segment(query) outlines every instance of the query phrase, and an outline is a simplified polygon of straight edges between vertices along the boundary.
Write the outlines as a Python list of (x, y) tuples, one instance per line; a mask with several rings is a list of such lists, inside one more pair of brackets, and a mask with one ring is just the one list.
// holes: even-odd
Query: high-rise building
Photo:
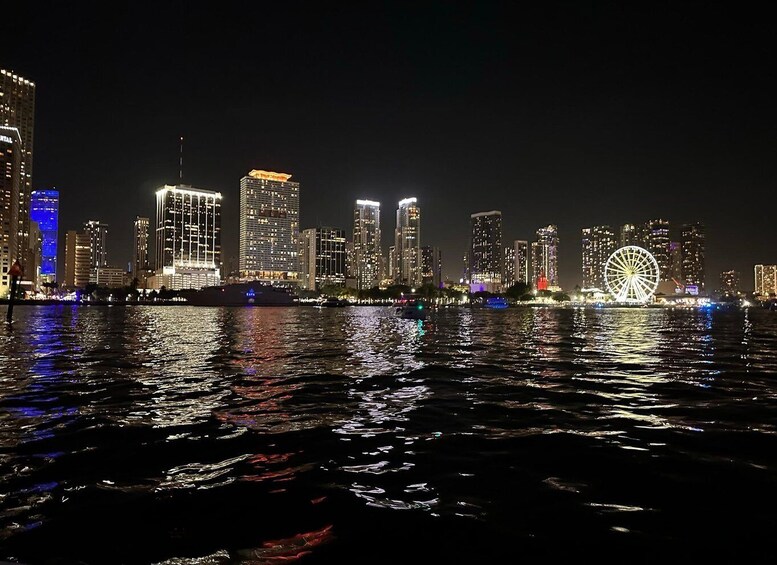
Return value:
[(84, 231), (90, 235), (91, 255), (91, 268), (108, 267), (108, 262), (107, 237), (108, 231), (108, 225), (103, 223), (98, 220), (89, 220), (84, 225)]
[(346, 241), (345, 230), (329, 227), (309, 228), (301, 232), (300, 261), (300, 283), (303, 288), (310, 290), (319, 290), (323, 286), (344, 286), (346, 282)]
[(144, 277), (150, 268), (149, 253), (149, 230), (150, 222), (149, 218), (137, 216), (133, 225), (133, 247), (132, 270), (133, 276), (139, 280)]
[(221, 193), (194, 188), (189, 185), (165, 185), (156, 191), (156, 231), (155, 276), (150, 278), (149, 288), (160, 288), (164, 285), (168, 290), (193, 289), (220, 285), (221, 253)]
[(515, 277), (516, 271), (516, 251), (514, 246), (505, 246), (503, 250), (503, 286), (505, 289), (514, 285), (516, 281)]
[(299, 204), (300, 183), (290, 181), (290, 174), (258, 170), (252, 170), (240, 181), (240, 218), (239, 267), (242, 279), (263, 281), (273, 284), (296, 284), (298, 280)]
[(721, 292), (730, 295), (737, 295), (740, 291), (740, 273), (735, 270), (730, 270), (728, 271), (721, 272), (720, 277)]
[(755, 284), (754, 286), (756, 295), (767, 297), (777, 295), (777, 265), (767, 265), (759, 264), (754, 267)]
[(644, 245), (640, 227), (633, 224), (625, 224), (620, 227), (619, 242), (619, 247), (630, 246), (636, 246), (643, 247)]
[(670, 226), (668, 221), (661, 219), (650, 220), (644, 224), (644, 238), (642, 247), (648, 250), (655, 258), (659, 268), (659, 276), (660, 280), (670, 280), (671, 267), (670, 252)]
[(421, 284), (420, 227), (421, 214), (415, 198), (407, 198), (399, 201), (396, 217), (395, 242), (395, 258), (396, 262), (395, 277), (395, 283), (415, 287)]
[(472, 214), (470, 222), (471, 232), (469, 259), (470, 257), (470, 276), (472, 284), (480, 284), (493, 285), (496, 291), (501, 285), (504, 266), (502, 238), (502, 216), (501, 211), (493, 210)]
[(703, 223), (697, 222), (683, 225), (681, 234), (682, 256), (682, 273), (685, 287), (696, 286), (700, 292), (705, 288), (705, 229)]
[(533, 283), (537, 290), (554, 290), (560, 288), (558, 274), (558, 246), (559, 242), (557, 226), (551, 224), (543, 228), (537, 229), (537, 241), (532, 243), (532, 257)]
[[(11, 284), (10, 269), (16, 260), (24, 260), (19, 256), (18, 243), (18, 214), (19, 210), (18, 201), (21, 189), (22, 144), (18, 129), (0, 125), (0, 276), (0, 296), (4, 297), (8, 294)], [(0, 98), (0, 107), (4, 104)]]
[(356, 280), (356, 289), (369, 289), (378, 285), (381, 279), (380, 269), (381, 247), (380, 202), (365, 200), (356, 200), (354, 211), (353, 238), (353, 275)]
[(57, 272), (58, 217), (59, 205), (59, 191), (53, 190), (36, 190), (31, 193), (30, 215), (31, 221), (37, 222), (41, 237), (41, 256), (39, 273), (44, 282), (56, 282)]
[(582, 229), (582, 274), (583, 288), (592, 289), (606, 290), (604, 274), (605, 266), (610, 256), (618, 247), (618, 243), (615, 233), (610, 227), (605, 225)]
[(80, 232), (73, 230), (66, 231), (65, 250), (65, 273), (64, 286), (70, 289), (83, 288), (89, 283), (91, 268), (91, 241), (90, 234), (86, 232)]
[(528, 242), (525, 240), (514, 240), (515, 270), (515, 282), (521, 282), (526, 284), (530, 284), (529, 271), (529, 253)]
[(681, 242), (671, 241), (669, 246), (670, 252), (670, 257), (669, 278), (672, 280), (682, 284), (683, 278), (682, 255), (682, 247)]
[(421, 272), (422, 284), (430, 284), (439, 289), (442, 281), (441, 264), (441, 252), (438, 247), (424, 246), (421, 249)]
[[(33, 156), (33, 143), (35, 104), (35, 83), (24, 78), (10, 71), (0, 69), (0, 126), (17, 128), (21, 142), (19, 194), (17, 200), (17, 251), (22, 254), (19, 262), (24, 266), (29, 257), (31, 247), (29, 241), (30, 201), (32, 186)], [(24, 278), (30, 280), (33, 269), (25, 268)]]

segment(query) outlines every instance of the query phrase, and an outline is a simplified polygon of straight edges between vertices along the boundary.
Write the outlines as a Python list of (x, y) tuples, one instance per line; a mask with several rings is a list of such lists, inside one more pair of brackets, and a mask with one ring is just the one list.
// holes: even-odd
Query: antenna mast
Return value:
[(180, 135), (180, 142), (179, 165), (179, 184), (182, 184), (183, 178), (183, 147), (184, 137)]

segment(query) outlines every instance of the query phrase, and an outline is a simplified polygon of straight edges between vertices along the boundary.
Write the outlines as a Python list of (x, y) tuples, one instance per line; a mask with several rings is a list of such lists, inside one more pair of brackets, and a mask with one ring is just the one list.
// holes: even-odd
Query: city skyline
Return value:
[[(59, 40), (83, 8), (54, 8), (33, 15), (29, 7), (13, 6), (6, 21), (23, 22), (7, 32), (10, 39), (0, 66), (36, 84), (34, 190), (60, 189), (62, 199), (59, 249), (64, 249), (64, 232), (92, 217), (111, 225), (111, 256), (121, 266), (131, 259), (133, 217), (154, 215), (147, 195), (163, 184), (179, 182), (179, 137), (184, 134), (183, 181), (224, 193), (224, 257), (237, 256), (238, 178), (254, 165), (292, 172), (307, 188), (300, 207), (300, 227), (352, 224), (351, 202), (364, 195), (387, 204), (413, 193), (424, 205), (424, 242), (440, 247), (444, 258), (460, 257), (467, 250), (468, 216), (477, 210), (502, 209), (504, 240), (531, 239), (538, 225), (558, 225), (560, 286), (568, 288), (580, 283), (578, 234), (583, 227), (662, 217), (675, 226), (698, 221), (706, 225), (707, 276), (727, 270), (751, 273), (753, 264), (774, 262), (777, 235), (767, 219), (752, 213), (750, 203), (769, 196), (776, 178), (772, 147), (774, 78), (758, 65), (769, 57), (751, 57), (766, 36), (754, 19), (737, 22), (723, 43), (705, 36), (706, 22), (730, 23), (728, 15), (713, 7), (687, 25), (688, 7), (672, 7), (675, 17), (659, 22), (648, 13), (605, 13), (595, 22), (581, 6), (554, 13), (554, 24), (573, 46), (587, 24), (602, 35), (600, 43), (575, 55), (589, 66), (570, 65), (571, 55), (559, 45), (542, 54), (528, 48), (543, 36), (529, 26), (523, 35), (512, 32), (499, 8), (484, 6), (469, 12), (418, 7), (419, 22), (438, 19), (440, 24), (426, 34), (401, 33), (395, 39), (397, 50), (385, 52), (365, 39), (390, 37), (396, 23), (376, 13), (366, 35), (345, 33), (334, 39), (329, 30), (345, 30), (361, 18), (347, 14), (338, 19), (312, 9), (300, 22), (310, 32), (297, 49), (257, 56), (247, 39), (236, 38), (237, 45), (217, 40), (207, 59), (162, 36), (154, 49), (135, 40), (140, 20), (145, 34), (172, 24), (182, 32), (211, 26), (202, 13), (174, 14), (163, 7), (154, 21), (124, 13), (122, 42), (95, 23), (84, 22), (77, 30), (85, 45), (104, 43), (105, 59), (120, 62), (117, 72)], [(270, 73), (286, 76), (290, 86), (280, 95), (259, 87)], [(216, 34), (220, 39), (244, 15), (224, 9)], [(632, 39), (612, 29), (630, 29), (646, 20), (664, 29), (663, 35), (639, 30)], [(205, 77), (220, 76), (180, 91), (194, 68)], [(316, 65), (299, 64), (310, 45), (321, 45)], [(459, 279), (458, 261), (445, 260), (443, 276)], [(132, 153), (132, 166), (116, 176), (119, 155)], [(741, 206), (721, 205), (730, 193), (747, 195)], [(147, 72), (159, 77), (154, 96), (147, 96)], [(221, 111), (212, 112), (203, 101), (218, 93)], [(630, 64), (616, 77), (609, 70), (627, 59)], [(158, 72), (172, 57), (181, 68)], [(127, 42), (138, 45), (131, 58), (123, 52)], [(262, 126), (273, 134), (257, 137), (251, 133)], [(289, 17), (284, 8), (272, 8), (272, 16)], [(364, 65), (378, 54), (380, 69)], [(605, 96), (592, 88), (599, 83), (609, 87)], [(90, 167), (83, 167), (79, 155), (90, 154)], [(51, 39), (44, 45), (34, 40), (40, 33)], [(714, 96), (698, 98), (694, 92), (715, 92)], [(647, 79), (649, 69), (665, 80)], [(426, 52), (425, 47), (438, 44), (441, 50)], [(82, 109), (79, 99), (95, 100)], [(338, 67), (342, 51), (349, 53)]]

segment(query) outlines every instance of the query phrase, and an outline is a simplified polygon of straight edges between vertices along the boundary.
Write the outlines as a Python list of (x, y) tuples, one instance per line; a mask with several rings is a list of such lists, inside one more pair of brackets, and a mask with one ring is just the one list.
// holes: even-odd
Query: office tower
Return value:
[(498, 290), (502, 283), (503, 259), (502, 232), (502, 218), (501, 211), (491, 211), (472, 214), (470, 222), (471, 231), (470, 248), (470, 276), (472, 284), (480, 284), (493, 285), (488, 291)]
[(246, 280), (258, 280), (273, 284), (296, 284), (298, 279), (299, 207), (299, 183), (290, 181), (291, 175), (261, 170), (252, 170), (240, 181), (240, 207), (239, 266), (241, 277)]
[(109, 267), (99, 267), (90, 270), (89, 282), (97, 285), (101, 287), (114, 288), (121, 288), (125, 286), (126, 273), (123, 268)]
[(65, 251), (65, 273), (64, 286), (70, 289), (83, 288), (89, 283), (91, 268), (91, 241), (90, 234), (86, 232), (78, 232), (74, 230), (70, 230), (66, 232)]
[(18, 129), (0, 125), (0, 268), (1, 272), (0, 285), (0, 297), (7, 297), (11, 284), (11, 278), (8, 272), (14, 262), (20, 258), (18, 250), (18, 214), (19, 210), (18, 201), (21, 189), (22, 144)]
[(503, 250), (503, 286), (505, 289), (514, 285), (516, 281), (515, 277), (516, 271), (516, 251), (514, 246), (505, 246)]
[(683, 225), (681, 234), (682, 256), (682, 269), (683, 281), (686, 288), (695, 286), (700, 291), (704, 290), (705, 286), (705, 229), (703, 224), (699, 222)]
[[(32, 188), (34, 120), (35, 108), (35, 84), (28, 80), (10, 71), (0, 69), (0, 126), (17, 128), (21, 143), (20, 165), (19, 170), (20, 179), (19, 192), (17, 199), (17, 251), (23, 255), (18, 258), (23, 267), (29, 256), (30, 245), (29, 241), (30, 199)], [(30, 280), (33, 270), (25, 268), (25, 279)]]
[(395, 258), (396, 262), (395, 275), (395, 283), (415, 287), (421, 283), (420, 268), (420, 209), (417, 205), (417, 198), (407, 198), (399, 201), (396, 217), (395, 244)]
[(670, 254), (669, 278), (678, 283), (682, 284), (683, 279), (682, 256), (682, 247), (681, 242), (672, 241), (669, 246)]
[(421, 277), (423, 285), (430, 284), (439, 289), (442, 281), (441, 266), (441, 252), (438, 247), (424, 246), (421, 249)]
[(588, 289), (606, 290), (604, 274), (606, 262), (618, 246), (615, 232), (608, 226), (596, 226), (582, 229), (582, 287)]
[(320, 290), (322, 286), (345, 286), (346, 278), (346, 241), (345, 230), (329, 227), (309, 228), (301, 232), (301, 262), (300, 283), (303, 288), (310, 290)]
[(552, 290), (559, 289), (558, 268), (558, 246), (559, 242), (557, 228), (554, 224), (537, 230), (537, 241), (532, 243), (532, 264), (533, 278), (532, 282), (537, 290)]
[(354, 212), (353, 237), (353, 275), (356, 280), (356, 289), (369, 289), (378, 285), (380, 281), (381, 232), (380, 223), (380, 203), (368, 200), (356, 200)]
[(521, 282), (526, 284), (530, 284), (529, 271), (529, 253), (528, 242), (525, 240), (515, 240), (514, 243), (515, 267), (515, 282)]
[(90, 235), (91, 255), (91, 268), (108, 267), (108, 262), (107, 243), (108, 225), (103, 223), (98, 220), (89, 220), (84, 225), (84, 231)]
[(721, 292), (730, 295), (737, 295), (740, 291), (740, 273), (735, 270), (730, 270), (728, 271), (721, 272), (720, 276)]
[(642, 240), (642, 230), (637, 226), (633, 224), (625, 224), (620, 227), (619, 242), (619, 247), (628, 246), (638, 246), (643, 247), (644, 243)]
[(57, 280), (57, 262), (59, 191), (53, 190), (36, 190), (31, 193), (30, 215), (31, 221), (37, 222), (41, 236), (40, 278), (44, 279), (40, 282), (53, 282)]
[(146, 272), (150, 269), (149, 252), (149, 230), (150, 222), (149, 218), (137, 216), (133, 225), (133, 247), (132, 270), (133, 276), (140, 281), (145, 277)]
[(155, 276), (151, 278), (150, 288), (165, 286), (169, 290), (198, 289), (207, 286), (216, 286), (220, 284), (221, 252), (221, 193), (194, 188), (188, 185), (165, 185), (156, 191), (156, 231)]
[(766, 265), (760, 264), (754, 266), (755, 284), (755, 294), (767, 297), (777, 295), (777, 265)]
[(642, 247), (648, 250), (655, 258), (659, 268), (659, 276), (660, 280), (670, 280), (670, 247), (669, 222), (662, 219), (650, 220), (644, 224), (644, 239)]

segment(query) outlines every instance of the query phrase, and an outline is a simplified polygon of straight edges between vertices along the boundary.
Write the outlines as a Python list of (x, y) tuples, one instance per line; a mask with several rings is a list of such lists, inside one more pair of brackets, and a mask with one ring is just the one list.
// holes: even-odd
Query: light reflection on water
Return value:
[[(142, 562), (184, 555), (226, 555), (239, 562), (260, 555), (287, 559), (302, 547), (311, 552), (358, 528), (359, 516), (371, 509), (437, 518), (474, 519), (502, 530), (574, 536), (542, 523), (546, 504), (582, 519), (591, 538), (639, 530), (661, 540), (698, 473), (718, 476), (717, 489), (731, 489), (734, 475), (754, 489), (774, 480), (777, 320), (767, 312), (725, 312), (649, 309), (517, 308), (504, 311), (453, 309), (433, 312), (426, 321), (403, 320), (381, 307), (311, 308), (66, 307), (19, 308), (15, 328), (0, 335), (0, 478), (0, 539), (19, 555), (44, 557), (46, 543), (64, 544), (77, 558), (79, 534), (67, 527), (98, 507), (134, 535), (152, 535), (138, 517), (167, 500), (161, 519), (184, 523), (169, 535), (158, 525), (148, 549), (127, 546), (130, 534), (103, 532), (107, 543), (122, 545)], [(227, 511), (252, 501), (272, 508), (278, 518), (273, 527), (251, 529)], [(206, 501), (227, 526), (197, 514), (183, 497)], [(706, 506), (700, 521), (727, 519)], [(210, 525), (212, 538), (198, 534), (197, 518)], [(382, 517), (390, 528), (402, 528), (404, 518)], [(118, 497), (106, 507), (105, 496)]]

